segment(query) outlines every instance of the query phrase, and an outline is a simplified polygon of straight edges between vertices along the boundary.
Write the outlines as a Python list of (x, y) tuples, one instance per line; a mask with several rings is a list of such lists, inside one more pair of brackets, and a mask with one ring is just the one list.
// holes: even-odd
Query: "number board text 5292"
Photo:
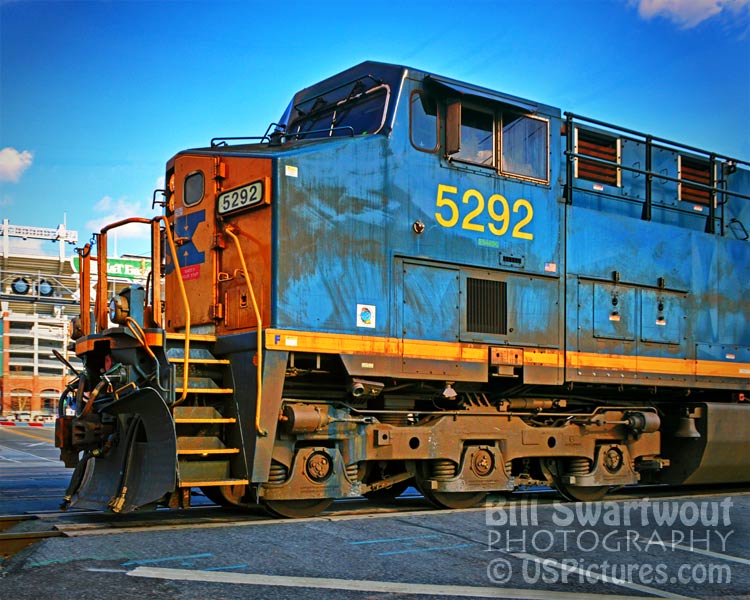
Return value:
[(217, 214), (223, 215), (270, 203), (265, 196), (266, 187), (261, 179), (234, 189), (223, 192), (217, 196)]

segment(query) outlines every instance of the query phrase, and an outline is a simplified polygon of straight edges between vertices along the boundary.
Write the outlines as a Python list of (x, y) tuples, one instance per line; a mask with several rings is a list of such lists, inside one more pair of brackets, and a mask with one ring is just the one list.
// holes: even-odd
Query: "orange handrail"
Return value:
[(233, 232), (233, 227), (227, 225), (224, 230), (232, 239), (236, 246), (242, 269), (250, 294), (251, 299), (257, 322), (257, 385), (256, 406), (255, 425), (257, 433), (263, 437), (268, 433), (261, 427), (260, 423), (262, 400), (262, 378), (263, 356), (262, 323), (260, 311), (258, 305), (240, 243), (239, 239)]
[[(152, 275), (155, 280), (152, 284), (152, 318), (156, 325), (160, 326), (161, 297), (160, 283), (155, 282), (162, 276), (158, 264), (160, 252), (159, 227), (155, 225), (160, 221), (164, 222), (166, 235), (177, 277), (178, 285), (184, 306), (185, 316), (185, 330), (184, 361), (182, 394), (175, 404), (185, 400), (188, 387), (191, 315), (188, 298), (179, 264), (178, 256), (171, 230), (165, 216), (159, 216), (152, 219), (132, 217), (107, 225), (96, 235), (97, 251), (97, 295), (95, 307), (95, 320), (98, 332), (107, 328), (107, 316), (106, 292), (107, 284), (107, 232), (118, 227), (133, 223), (151, 224), (152, 230)], [(84, 315), (84, 305), (88, 306), (90, 300), (88, 295), (90, 272), (89, 262), (90, 244), (86, 245), (82, 256), (81, 277), (81, 319), (85, 335), (91, 331), (87, 308)]]
[(190, 331), (191, 317), (188, 297), (185, 289), (184, 282), (180, 268), (177, 252), (167, 218), (163, 216), (159, 216), (153, 220), (163, 220), (165, 224), (166, 236), (172, 257), (175, 271), (177, 276), (178, 285), (184, 306), (185, 314), (185, 335), (182, 392), (180, 398), (175, 401), (175, 405), (184, 401), (186, 397), (188, 388), (189, 361), (190, 341)]
[(80, 314), (81, 330), (83, 335), (88, 335), (91, 333), (90, 296), (90, 265), (91, 245), (89, 242), (79, 253), (80, 269), (79, 278), (80, 300)]

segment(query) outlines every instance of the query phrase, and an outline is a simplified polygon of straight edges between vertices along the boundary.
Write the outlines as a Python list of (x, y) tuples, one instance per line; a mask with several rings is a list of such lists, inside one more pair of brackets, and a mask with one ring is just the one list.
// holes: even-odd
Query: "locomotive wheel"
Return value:
[(432, 490), (429, 486), (428, 477), (426, 473), (427, 466), (423, 464), (418, 467), (415, 479), (417, 487), (426, 499), (435, 506), (439, 508), (458, 509), (472, 508), (484, 502), (488, 494), (487, 492), (441, 492)]
[(564, 466), (561, 461), (557, 461), (551, 465), (547, 464), (550, 469), (554, 487), (563, 498), (569, 501), (576, 502), (576, 501), (585, 502), (601, 500), (609, 491), (609, 486), (582, 486), (572, 485), (564, 482), (560, 473), (564, 473)]
[(555, 485), (557, 490), (564, 499), (571, 501), (576, 501), (585, 502), (601, 500), (609, 491), (609, 486), (579, 486), (566, 484), (556, 480)]
[(247, 494), (247, 485), (230, 485), (228, 486), (207, 486), (199, 488), (207, 498), (216, 504), (225, 507), (253, 508), (258, 505), (254, 502), (243, 501), (243, 497)]
[(268, 512), (275, 516), (287, 518), (302, 518), (315, 516), (326, 509), (334, 500), (330, 498), (316, 499), (274, 500), (262, 500), (264, 506)]
[(462, 509), (475, 507), (484, 502), (488, 494), (485, 492), (441, 492), (425, 489), (420, 486), (420, 490), (426, 499), (439, 508), (458, 509)]

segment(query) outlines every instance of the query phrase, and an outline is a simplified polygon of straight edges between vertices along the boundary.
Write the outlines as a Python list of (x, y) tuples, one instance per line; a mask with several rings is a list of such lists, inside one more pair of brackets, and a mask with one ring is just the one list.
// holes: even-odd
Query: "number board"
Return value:
[(221, 193), (217, 198), (217, 211), (219, 215), (224, 215), (256, 206), (264, 203), (264, 188), (263, 181), (259, 180), (235, 189)]

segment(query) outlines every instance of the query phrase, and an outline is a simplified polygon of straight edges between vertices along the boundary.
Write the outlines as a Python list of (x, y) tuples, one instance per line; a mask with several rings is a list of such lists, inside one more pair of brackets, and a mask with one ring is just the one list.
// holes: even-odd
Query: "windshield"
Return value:
[(305, 100), (295, 106), (296, 117), (286, 128), (287, 138), (293, 137), (297, 139), (359, 135), (377, 133), (384, 124), (389, 95), (388, 86), (370, 78), (366, 77)]

